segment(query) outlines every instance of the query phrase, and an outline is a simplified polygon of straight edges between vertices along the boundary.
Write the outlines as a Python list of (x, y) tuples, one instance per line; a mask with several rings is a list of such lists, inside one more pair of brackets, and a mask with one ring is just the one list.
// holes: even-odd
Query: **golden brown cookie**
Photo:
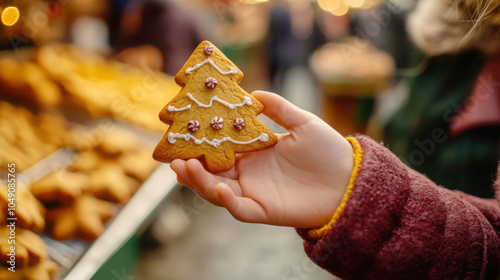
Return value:
[(61, 91), (54, 82), (52, 82), (42, 69), (36, 64), (30, 61), (17, 61), (12, 58), (18, 56), (12, 52), (9, 56), (5, 55), (0, 58), (0, 67), (3, 71), (0, 71), (0, 86), (2, 89), (0, 92), (1, 95), (6, 95), (11, 98), (25, 102), (29, 102), (36, 105), (47, 106), (53, 106), (58, 104), (61, 100)]
[(84, 149), (80, 149), (79, 153), (69, 169), (73, 171), (77, 171), (88, 172), (92, 170), (97, 169), (107, 164), (116, 162), (122, 155), (127, 155), (143, 149), (136, 139), (136, 136), (129, 132), (125, 131), (115, 131), (108, 133), (103, 133), (98, 136), (92, 138), (96, 139), (89, 142)]
[(75, 161), (67, 168), (71, 171), (77, 171), (81, 172), (88, 173), (92, 170), (96, 169), (105, 164), (107, 164), (106, 161), (100, 154), (93, 150), (88, 150), (90, 151), (84, 151), (79, 153), (76, 157)]
[(56, 279), (58, 271), (58, 267), (56, 263), (49, 261), (44, 261), (39, 264), (22, 268), (16, 268), (14, 272), (8, 270), (8, 267), (0, 266), (0, 279), (19, 280), (51, 280)]
[(45, 209), (41, 202), (36, 199), (30, 191), (29, 189), (19, 184), (16, 185), (14, 195), (15, 193), (15, 210), (10, 212), (8, 204), (12, 202), (12, 197), (9, 198), (9, 190), (7, 186), (0, 182), (0, 201), (2, 202), (3, 209), (1, 209), (6, 217), (17, 217), (16, 224), (21, 227), (36, 232), (41, 232), (45, 226)]
[(128, 176), (132, 177), (140, 181), (145, 181), (152, 172), (158, 165), (158, 163), (152, 159), (150, 151), (146, 150), (140, 150), (122, 155), (119, 159), (119, 163), (123, 168), (125, 172)]
[(15, 267), (21, 267), (30, 266), (38, 264), (43, 261), (48, 259), (48, 255), (46, 246), (42, 238), (32, 231), (16, 227), (8, 227), (9, 224), (1, 226), (0, 231), (0, 261), (4, 264), (10, 260), (12, 254), (15, 258)]
[(136, 140), (134, 135), (128, 132), (122, 131), (115, 131), (113, 132), (104, 134), (101, 142), (96, 146), (96, 150), (105, 157), (116, 157), (128, 152), (136, 150), (140, 147)]
[(0, 225), (5, 223), (7, 221), (7, 217), (9, 217), (4, 213), (3, 209), (4, 209), (8, 208), (7, 204), (4, 201), (0, 200), (0, 209), (1, 209), (0, 212), (0, 221), (4, 221), (5, 222), (0, 222)]
[(175, 77), (176, 83), (182, 86), (181, 90), (164, 108), (160, 113), (160, 119), (171, 126), (154, 151), (153, 156), (157, 161), (168, 162), (178, 158), (183, 159), (197, 158), (203, 160), (210, 171), (215, 172), (230, 170), (235, 165), (235, 153), (240, 153), (256, 151), (272, 147), (278, 142), (277, 137), (256, 118), (263, 111), (264, 107), (258, 100), (238, 86), (244, 75), (224, 54), (208, 41), (204, 41), (196, 49)]
[(119, 166), (115, 164), (108, 164), (96, 170), (92, 171), (90, 175), (89, 190), (94, 196), (110, 201), (124, 204), (128, 201), (139, 185), (139, 182), (125, 175), (124, 170)]
[(22, 172), (55, 151), (65, 143), (65, 138), (67, 124), (64, 119), (57, 115), (51, 113), (34, 115), (25, 108), (13, 105), (7, 102), (0, 101), (0, 148), (0, 168), (5, 168), (9, 162), (16, 162), (16, 172)]
[(45, 142), (51, 143), (60, 147), (68, 146), (69, 143), (68, 136), (70, 128), (69, 124), (63, 116), (57, 113), (53, 112), (43, 112), (36, 115), (36, 119), (34, 120), (34, 124), (37, 128), (36, 133), (41, 140)]
[(68, 204), (72, 202), (84, 192), (89, 186), (89, 179), (87, 175), (81, 172), (74, 172), (63, 170), (58, 170), (37, 181), (31, 185), (31, 191), (37, 199), (45, 203), (50, 203), (57, 202), (63, 204)]
[(90, 242), (96, 240), (104, 230), (104, 223), (110, 219), (116, 211), (116, 207), (112, 203), (89, 196), (83, 195), (75, 200), (73, 204), (48, 210), (47, 218), (52, 227), (52, 235), (55, 239), (62, 240), (81, 238)]
[(114, 61), (105, 59), (101, 56), (79, 50), (73, 46), (60, 44), (50, 44), (37, 48), (36, 61), (45, 71), (50, 78), (62, 88), (65, 94), (64, 101), (68, 107), (85, 111), (93, 116), (100, 117), (105, 116), (137, 125), (141, 127), (158, 131), (163, 131), (162, 123), (156, 121), (158, 112), (164, 104), (170, 100), (178, 90), (173, 78), (156, 71), (139, 69)]

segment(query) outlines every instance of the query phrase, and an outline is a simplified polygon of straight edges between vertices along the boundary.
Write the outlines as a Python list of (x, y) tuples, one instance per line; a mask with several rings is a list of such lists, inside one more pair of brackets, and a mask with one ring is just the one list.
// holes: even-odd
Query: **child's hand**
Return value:
[(261, 223), (284, 226), (307, 228), (320, 227), (329, 222), (343, 198), (353, 169), (353, 157), (351, 145), (338, 133), (318, 117), (295, 106), (278, 95), (265, 92), (254, 92), (253, 95), (265, 105), (264, 114), (289, 131), (289, 133), (280, 135), (278, 144), (272, 148), (262, 151), (237, 155), (235, 167), (230, 171), (216, 174), (208, 173), (198, 160), (174, 160), (170, 167), (177, 173), (179, 182), (192, 189), (199, 195), (215, 205), (224, 207), (237, 219), (244, 222)]

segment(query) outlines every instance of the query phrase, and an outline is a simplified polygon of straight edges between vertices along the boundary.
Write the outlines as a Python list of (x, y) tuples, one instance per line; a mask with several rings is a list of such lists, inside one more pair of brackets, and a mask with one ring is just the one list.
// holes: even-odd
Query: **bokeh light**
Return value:
[[(347, 4), (345, 0), (318, 0), (318, 4), (320, 8), (333, 14), (333, 15), (340, 16), (346, 15), (349, 10), (349, 7), (348, 2)], [(352, 0), (355, 2), (363, 1), (365, 0)]]
[(337, 9), (340, 4), (343, 0), (318, 0), (318, 4), (320, 7), (322, 9), (326, 11), (331, 11)]
[(359, 8), (363, 6), (365, 2), (365, 0), (347, 0), (348, 5), (353, 8)]
[(11, 26), (15, 24), (18, 20), (20, 15), (18, 8), (16, 7), (11, 6), (6, 8), (2, 11), (1, 18), (2, 23), (7, 26)]
[[(323, 10), (331, 13), (335, 15), (340, 16), (347, 14), (351, 8), (354, 9), (369, 9), (381, 4), (383, 0), (317, 0), (319, 7)], [(293, 0), (288, 0), (291, 1)]]
[(345, 1), (341, 0), (339, 2), (339, 4), (336, 9), (330, 10), (330, 14), (331, 13), (336, 16), (341, 16), (346, 15), (349, 10), (350, 7), (349, 6)]

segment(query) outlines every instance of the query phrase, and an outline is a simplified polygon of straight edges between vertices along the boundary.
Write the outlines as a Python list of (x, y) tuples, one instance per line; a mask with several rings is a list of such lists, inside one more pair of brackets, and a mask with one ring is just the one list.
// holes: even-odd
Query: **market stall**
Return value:
[[(134, 274), (140, 255), (139, 237), (150, 227), (157, 211), (171, 195), (182, 188), (168, 164), (160, 164), (152, 159), (153, 149), (168, 128), (158, 118), (158, 113), (180, 90), (173, 77), (163, 72), (165, 49), (139, 41), (150, 36), (129, 36), (135, 40), (123, 49), (108, 45), (107, 38), (116, 38), (115, 45), (119, 44), (119, 38), (107, 33), (113, 31), (107, 1), (41, 1), (0, 1), (1, 26), (0, 33), (0, 125), (0, 225), (7, 225), (12, 217), (16, 222), (15, 237), (20, 246), (12, 263), (19, 279), (121, 279)], [(388, 56), (365, 45), (357, 46), (348, 63), (337, 45), (329, 44), (314, 52), (310, 66), (322, 87), (322, 117), (343, 134), (363, 132), (373, 99), (391, 83), (393, 64)], [(278, 2), (250, 0), (240, 1), (221, 1), (194, 1), (212, 13), (212, 31), (203, 35), (214, 40), (220, 48), (246, 75), (240, 86), (246, 90), (271, 90), (269, 40), (273, 9)], [(311, 38), (319, 40), (301, 51), (301, 58), (307, 57), (323, 38), (315, 17), (325, 0), (312, 7), (307, 0), (295, 5), (290, 4), (293, 19), (289, 20), (290, 35), (299, 26), (299, 44), (309, 45)], [(0, 279), (10, 279), (8, 241), (11, 231), (0, 231), (0, 248), (3, 262), (0, 266)], [(137, 20), (135, 10), (122, 24), (131, 32)], [(167, 27), (152, 32), (154, 39), (167, 30), (170, 24), (162, 23)], [(327, 16), (341, 16), (348, 12), (343, 9)], [(305, 14), (310, 21), (295, 22)], [(300, 98), (315, 98), (313, 91)], [(365, 61), (373, 59), (378, 63), (366, 65)], [(191, 53), (191, 47), (183, 46), (184, 52)], [(10, 12), (4, 5), (14, 5)], [(179, 56), (178, 52), (172, 51), (171, 56)], [(341, 22), (347, 26), (345, 17)]]
[[(114, 271), (113, 256), (126, 257), (120, 260), (119, 270), (127, 259), (132, 264), (126, 267), (132, 269), (133, 259), (138, 257), (138, 245), (134, 243), (141, 229), (148, 226), (148, 218), (176, 186), (176, 177), (166, 164), (161, 166), (151, 158), (151, 153), (165, 126), (157, 120), (157, 114), (179, 89), (173, 78), (155, 71), (136, 68), (63, 44), (52, 44), (39, 47), (25, 47), (15, 51), (5, 51), (0, 54), (0, 66), (3, 70), (0, 75), (1, 94), (0, 111), (2, 116), (0, 120), (2, 150), (1, 163), (2, 177), (0, 202), (4, 214), (20, 220), (17, 240), (26, 246), (27, 254), (18, 253), (17, 272), (28, 275), (42, 270), (47, 275), (58, 274), (60, 279), (100, 279), (104, 270), (107, 274)], [(25, 238), (24, 231), (41, 234)], [(133, 254), (119, 254), (119, 250), (133, 250)], [(10, 193), (16, 194), (17, 202), (11, 200)], [(3, 267), (2, 275), (8, 275), (7, 267)], [(106, 269), (99, 269), (108, 262)]]

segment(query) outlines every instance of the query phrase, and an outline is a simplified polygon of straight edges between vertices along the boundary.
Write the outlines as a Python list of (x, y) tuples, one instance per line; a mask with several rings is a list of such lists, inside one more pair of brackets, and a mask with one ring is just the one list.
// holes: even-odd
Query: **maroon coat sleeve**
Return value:
[(363, 150), (363, 160), (345, 209), (341, 214), (336, 224), (319, 239), (312, 239), (305, 228), (297, 230), (304, 240), (305, 251), (314, 262), (335, 275), (345, 279), (500, 279), (499, 271), (500, 261), (500, 201), (481, 199), (438, 187), (424, 176), (410, 169), (388, 150), (366, 137), (356, 137)]

